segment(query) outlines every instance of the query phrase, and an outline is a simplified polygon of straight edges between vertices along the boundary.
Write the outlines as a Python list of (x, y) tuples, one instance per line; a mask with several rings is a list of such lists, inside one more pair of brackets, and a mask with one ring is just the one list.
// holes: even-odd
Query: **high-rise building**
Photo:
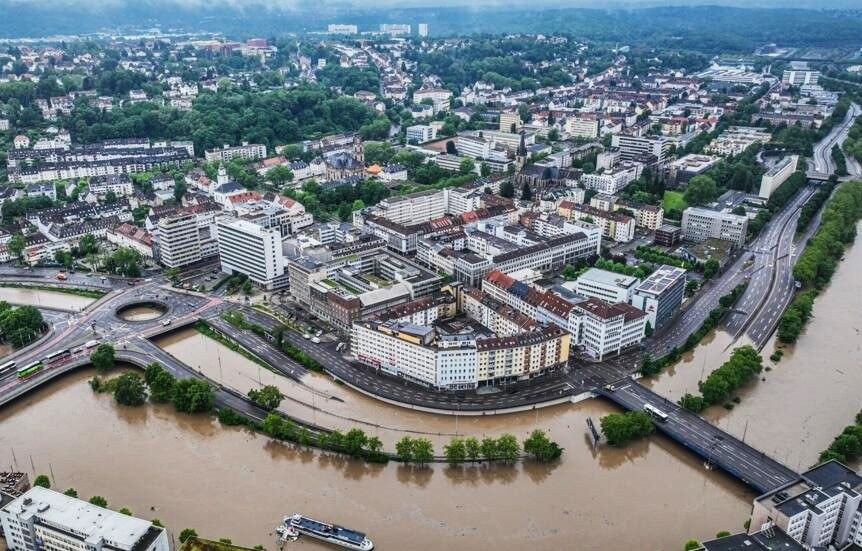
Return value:
[(418, 26), (418, 35), (421, 37), (427, 37), (428, 35), (428, 24), (426, 23), (419, 23)]
[(0, 520), (8, 549), (12, 551), (170, 551), (169, 537), (164, 527), (155, 526), (152, 522), (109, 510), (46, 488), (35, 486), (0, 509)]
[(380, 32), (383, 34), (388, 34), (393, 36), (404, 35), (410, 35), (412, 30), (410, 24), (385, 23), (380, 25)]
[(689, 207), (683, 212), (682, 225), (682, 235), (685, 240), (696, 242), (701, 242), (709, 238), (715, 238), (732, 242), (740, 247), (744, 245), (747, 234), (747, 228), (748, 218), (743, 215), (739, 215), (697, 207)]
[(632, 305), (646, 313), (652, 328), (660, 328), (666, 321), (672, 317), (681, 304), (684, 293), (686, 269), (667, 265), (663, 265), (635, 288), (632, 300)]
[(623, 160), (636, 160), (638, 156), (645, 154), (650, 154), (655, 156), (659, 163), (664, 162), (672, 144), (671, 142), (663, 137), (650, 135), (641, 136), (614, 134), (612, 138), (612, 146), (620, 148), (620, 155)]
[(231, 274), (244, 274), (254, 283), (268, 290), (287, 286), (288, 280), (284, 265), (284, 258), (281, 243), (281, 234), (278, 228), (265, 228), (250, 221), (228, 217), (223, 217), (217, 221), (216, 228), (219, 256), (223, 272)]
[(176, 268), (202, 260), (202, 254), (200, 237), (196, 215), (189, 213), (160, 218), (156, 226), (156, 259), (167, 268)]
[(328, 32), (335, 34), (358, 34), (358, 26), (350, 24), (328, 24)]
[(819, 71), (811, 70), (795, 70), (789, 69), (783, 71), (782, 78), (782, 83), (793, 86), (814, 85), (818, 84), (820, 73)]

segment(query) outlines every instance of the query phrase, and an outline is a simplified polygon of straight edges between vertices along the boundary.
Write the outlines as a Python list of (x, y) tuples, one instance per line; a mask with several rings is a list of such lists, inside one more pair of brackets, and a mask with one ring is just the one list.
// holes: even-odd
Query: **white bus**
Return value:
[(4, 374), (10, 371), (15, 368), (16, 364), (16, 362), (14, 361), (10, 361), (0, 365), (0, 375)]
[(669, 418), (667, 414), (656, 408), (650, 404), (645, 404), (642, 409), (647, 413), (653, 418), (661, 422), (666, 422)]

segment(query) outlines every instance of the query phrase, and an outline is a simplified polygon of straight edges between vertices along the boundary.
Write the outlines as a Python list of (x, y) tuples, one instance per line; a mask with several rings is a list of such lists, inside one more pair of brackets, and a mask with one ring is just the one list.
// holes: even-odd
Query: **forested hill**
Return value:
[(844, 46), (862, 43), (862, 10), (753, 9), (715, 6), (649, 8), (629, 10), (608, 9), (500, 7), (463, 8), (453, 7), (391, 9), (387, 8), (363, 9), (346, 7), (340, 3), (294, 0), (285, 3), (241, 2), (184, 2), (180, 0), (146, 0), (84, 3), (67, 0), (0, 0), (0, 37), (18, 37), (84, 33), (110, 29), (161, 27), (165, 31), (171, 30), (220, 32), (233, 37), (274, 36), (290, 32), (323, 31), (328, 23), (357, 23), (361, 31), (376, 30), (381, 22), (428, 23), (432, 35), (459, 35), (510, 32), (568, 33), (579, 38), (636, 44), (670, 45), (696, 41), (700, 51), (749, 52), (755, 47), (767, 43), (790, 44), (798, 46)]

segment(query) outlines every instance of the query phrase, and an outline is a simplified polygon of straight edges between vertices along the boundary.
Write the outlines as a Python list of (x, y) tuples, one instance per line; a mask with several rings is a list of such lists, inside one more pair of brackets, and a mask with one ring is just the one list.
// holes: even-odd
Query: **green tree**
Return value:
[(138, 406), (143, 404), (146, 400), (147, 396), (145, 384), (141, 377), (135, 373), (123, 373), (116, 379), (114, 395), (115, 399), (119, 404), (129, 406)]
[(79, 256), (85, 256), (98, 253), (99, 249), (98, 243), (94, 235), (90, 234), (86, 234), (79, 240), (77, 248)]
[(514, 194), (514, 187), (512, 182), (508, 179), (501, 183), (500, 190), (500, 196), (507, 198), (513, 198)]
[(693, 551), (698, 549), (702, 546), (701, 545), (697, 540), (689, 540), (685, 543), (684, 547), (684, 551)]
[(642, 411), (632, 411), (624, 414), (612, 413), (601, 418), (600, 423), (602, 431), (611, 445), (619, 447), (625, 446), (629, 441), (647, 436), (655, 430), (652, 420), (648, 414)]
[(395, 447), (397, 457), (403, 462), (408, 463), (412, 461), (414, 456), (413, 454), (414, 442), (412, 438), (408, 436), (403, 436), (400, 440), (396, 442)]
[(505, 462), (510, 463), (516, 462), (520, 454), (520, 446), (515, 436), (507, 433), (500, 436), (497, 440), (497, 449), (498, 459)]
[(467, 454), (466, 446), (463, 438), (453, 437), (448, 444), (444, 446), (444, 453), (449, 463), (453, 466), (466, 460)]
[(111, 369), (115, 366), (115, 351), (113, 346), (107, 343), (103, 343), (98, 346), (90, 356), (90, 360), (93, 365), (98, 371), (103, 373)]
[(487, 461), (495, 461), (498, 457), (497, 440), (491, 437), (486, 437), (482, 439), (480, 446), (482, 457)]
[(132, 516), (132, 511), (126, 507), (122, 507), (118, 512), (124, 515), (131, 516)]
[(473, 159), (469, 157), (466, 157), (461, 160), (459, 167), (459, 172), (464, 175), (470, 174), (475, 172), (476, 165)]
[(252, 294), (253, 290), (253, 286), (250, 280), (246, 279), (242, 284), (241, 289), (244, 295), (248, 296)]
[(64, 495), (75, 498), (79, 497), (77, 491), (73, 488), (67, 488), (69, 489), (65, 490)]
[(528, 183), (526, 181), (523, 185), (521, 192), (521, 200), (528, 201), (532, 199), (532, 191)]
[(146, 367), (144, 379), (148, 386), (151, 400), (158, 403), (170, 402), (176, 379), (171, 373), (167, 371), (157, 362), (153, 362)]
[(279, 165), (269, 170), (266, 174), (266, 178), (275, 186), (279, 188), (292, 181), (294, 177), (294, 175), (290, 168), (284, 165)]
[(564, 267), (561, 275), (565, 280), (570, 281), (574, 280), (577, 276), (577, 272), (575, 268), (570, 264), (566, 264)]
[(480, 174), (482, 177), (486, 177), (490, 176), (491, 172), (492, 172), (491, 167), (487, 162), (483, 161), (480, 165)]
[(25, 306), (14, 308), (4, 301), (0, 303), (0, 331), (5, 337), (6, 341), (16, 347), (24, 346), (30, 342), (40, 334), (44, 325), (44, 321), (41, 312), (33, 306)]
[(178, 411), (190, 413), (211, 411), (215, 402), (215, 396), (212, 387), (204, 380), (187, 378), (178, 380), (174, 386), (171, 400), (174, 406)]
[(465, 441), (465, 451), (468, 458), (472, 461), (476, 461), (481, 455), (481, 446), (478, 440), (474, 437), (468, 437)]
[(718, 272), (720, 265), (717, 259), (711, 258), (704, 263), (703, 274), (704, 279), (707, 280), (712, 279)]
[(419, 465), (423, 465), (433, 460), (434, 456), (433, 444), (427, 438), (418, 438), (413, 441), (413, 462)]
[(248, 397), (253, 401), (265, 409), (270, 410), (277, 409), (284, 397), (280, 390), (275, 385), (266, 385), (259, 389), (251, 389), (248, 393)]
[(714, 201), (718, 196), (718, 189), (714, 179), (705, 175), (699, 175), (692, 178), (685, 190), (683, 197), (685, 201), (688, 205), (695, 206), (703, 205)]
[(108, 504), (106, 499), (104, 497), (96, 495), (90, 498), (89, 503), (90, 503), (99, 507), (106, 508)]
[(556, 128), (552, 128), (548, 133), (547, 138), (548, 136), (548, 140), (553, 142), (559, 140), (560, 136), (559, 132)]
[(716, 534), (716, 538), (723, 538), (731, 535), (732, 534), (728, 531), (720, 531)]
[(23, 258), (23, 251), (25, 247), (25, 241), (23, 235), (19, 234), (14, 234), (10, 239), (7, 244), (7, 248), (12, 255), (20, 260), (24, 259)]
[(45, 488), (51, 488), (50, 480), (48, 476), (43, 474), (39, 474), (35, 479), (33, 485)]
[(367, 435), (361, 429), (353, 428), (346, 433), (342, 441), (345, 453), (354, 457), (357, 457), (361, 455), (369, 440)]
[(524, 452), (535, 460), (545, 462), (551, 461), (561, 456), (563, 450), (557, 443), (550, 440), (544, 431), (536, 429), (530, 435), (523, 443)]
[(181, 543), (185, 543), (188, 539), (198, 537), (197, 533), (194, 529), (190, 528), (184, 528), (179, 534), (178, 538)]
[(151, 520), (151, 523), (155, 526), (160, 527), (164, 527), (163, 523), (157, 518), (155, 518)]
[(367, 448), (370, 452), (375, 454), (380, 453), (383, 447), (383, 444), (379, 437), (374, 436), (368, 438), (367, 444)]

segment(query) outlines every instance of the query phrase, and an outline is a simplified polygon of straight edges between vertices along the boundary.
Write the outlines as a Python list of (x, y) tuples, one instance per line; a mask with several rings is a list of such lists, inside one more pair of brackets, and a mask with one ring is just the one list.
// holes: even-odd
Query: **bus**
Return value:
[(18, 378), (23, 378), (28, 376), (39, 371), (44, 367), (41, 361), (36, 361), (26, 366), (22, 367), (18, 369), (17, 374)]
[(14, 361), (10, 361), (1, 365), (0, 366), (0, 375), (1, 375), (10, 371), (16, 366), (16, 362)]
[(649, 404), (645, 404), (642, 409), (647, 413), (653, 418), (661, 422), (666, 422), (669, 418), (667, 414)]
[(60, 362), (65, 360), (71, 357), (71, 349), (67, 349), (51, 353), (42, 359), (43, 363), (48, 364)]

